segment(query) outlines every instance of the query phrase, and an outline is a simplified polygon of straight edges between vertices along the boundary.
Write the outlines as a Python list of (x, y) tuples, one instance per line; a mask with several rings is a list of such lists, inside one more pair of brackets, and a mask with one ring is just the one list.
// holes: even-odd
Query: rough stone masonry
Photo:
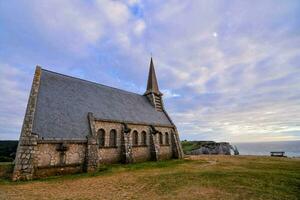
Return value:
[(152, 59), (151, 60), (146, 92), (142, 95), (130, 92), (46, 70), (37, 65), (34, 77), (17, 150), (12, 180), (28, 180), (39, 177), (85, 171), (89, 172), (97, 170), (100, 164), (141, 162), (149, 160), (161, 160), (175, 158), (179, 159), (183, 157), (182, 149), (177, 129), (164, 108), (162, 94), (159, 89)]

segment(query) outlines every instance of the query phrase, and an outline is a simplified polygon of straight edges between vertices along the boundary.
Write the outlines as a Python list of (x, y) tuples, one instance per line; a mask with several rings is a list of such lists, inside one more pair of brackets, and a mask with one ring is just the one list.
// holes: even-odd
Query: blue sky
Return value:
[(40, 65), (47, 69), (142, 94), (145, 90), (150, 57), (152, 53), (160, 88), (164, 94), (165, 106), (178, 127), (181, 139), (196, 140), (209, 140), (239, 142), (257, 141), (300, 140), (300, 1), (296, 0), (279, 1), (255, 0), (236, 1), (208, 0), (183, 1), (179, 0), (163, 1), (154, 0), (144, 1), (134, 0), (122, 1), (94, 0), (85, 1), (73, 0), (29, 0), (0, 1), (0, 139), (18, 139), (24, 115), (35, 66)]

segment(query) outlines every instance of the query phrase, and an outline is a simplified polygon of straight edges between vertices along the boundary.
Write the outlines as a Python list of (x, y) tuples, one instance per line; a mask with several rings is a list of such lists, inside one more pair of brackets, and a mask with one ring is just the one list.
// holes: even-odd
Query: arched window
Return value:
[(133, 145), (138, 145), (138, 133), (136, 130), (134, 131), (133, 132), (132, 138), (133, 136), (132, 141), (133, 139)]
[(98, 141), (99, 147), (104, 147), (105, 145), (105, 133), (104, 129), (99, 129), (98, 132)]
[(169, 135), (167, 131), (165, 134), (165, 142), (168, 146), (170, 144), (169, 141)]
[(163, 135), (160, 131), (159, 133), (159, 142), (162, 146), (163, 142)]
[(117, 142), (116, 141), (117, 137), (117, 133), (115, 129), (113, 129), (110, 131), (110, 135), (109, 146), (114, 147), (116, 146)]
[(142, 131), (141, 136), (142, 145), (146, 145), (147, 143), (147, 133), (144, 131)]

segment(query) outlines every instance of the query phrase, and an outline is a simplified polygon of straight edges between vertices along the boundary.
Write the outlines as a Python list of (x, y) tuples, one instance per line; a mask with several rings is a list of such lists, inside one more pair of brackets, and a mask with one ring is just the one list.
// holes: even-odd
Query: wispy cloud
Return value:
[(28, 93), (28, 88), (22, 83), (27, 82), (32, 82), (28, 77), (28, 75), (21, 71), (17, 68), (6, 64), (0, 63), (1, 68), (0, 69), (0, 92), (1, 96), (0, 101), (0, 139), (16, 139), (20, 131), (20, 125), (22, 124), (23, 116), (25, 112), (25, 108), (29, 94)]
[[(130, 0), (126, 1), (111, 1), (107, 0), (83, 1), (12, 1), (0, 3), (0, 28), (5, 31), (0, 32), (0, 55), (2, 59), (1, 72), (1, 91), (6, 100), (0, 100), (1, 122), (0, 136), (4, 138), (17, 138), (23, 116), (31, 82), (31, 75), (35, 64), (40, 64), (53, 70), (136, 92), (143, 93), (145, 87), (150, 53), (153, 54), (160, 87), (165, 95), (165, 105), (178, 126), (182, 139), (225, 140), (233, 141), (282, 140), (300, 139), (300, 65), (300, 20), (300, 5), (298, 1), (284, 1), (280, 2), (268, 1), (186, 1), (172, 0), (167, 2)], [(17, 107), (9, 106), (9, 102)], [(21, 82), (20, 77), (24, 77)]]

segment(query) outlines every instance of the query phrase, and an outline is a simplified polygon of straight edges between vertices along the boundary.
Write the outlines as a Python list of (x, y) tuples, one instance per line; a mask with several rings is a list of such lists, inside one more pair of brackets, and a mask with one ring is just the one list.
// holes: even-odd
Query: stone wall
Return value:
[(160, 146), (159, 160), (164, 160), (173, 158), (172, 157), (172, 149), (170, 145), (163, 145), (165, 146)]
[[(34, 177), (36, 178), (40, 177), (44, 177), (52, 175), (65, 174), (79, 172), (83, 171), (83, 165), (85, 161), (85, 155), (86, 145), (84, 142), (80, 143), (71, 143), (66, 141), (58, 142), (60, 141), (52, 142), (54, 141), (49, 142), (41, 140), (42, 141), (38, 141), (37, 150), (35, 160), (35, 164), (36, 162)], [(65, 149), (62, 150), (61, 147), (62, 143), (64, 145)]]
[(99, 163), (100, 165), (103, 164), (119, 163), (121, 159), (121, 150), (120, 146), (118, 147), (108, 147), (100, 148), (98, 149)]
[(69, 144), (67, 143), (66, 145), (68, 149), (65, 151), (65, 155), (61, 155), (63, 154), (61, 152), (57, 150), (58, 146), (62, 143), (53, 144), (53, 143), (46, 144), (48, 143), (40, 143), (42, 144), (38, 144), (38, 147), (36, 159), (37, 167), (48, 167), (61, 165), (78, 164), (82, 164), (84, 163), (85, 155), (86, 144)]
[[(123, 149), (124, 141), (129, 154), (129, 159), (124, 163), (141, 162), (149, 160), (162, 160), (174, 157), (174, 148), (177, 148), (172, 139), (172, 135), (174, 132), (174, 128), (170, 127), (158, 126), (152, 127), (149, 125), (127, 123), (126, 127), (131, 130), (127, 133), (124, 132), (124, 123), (101, 121), (94, 118), (92, 114), (89, 114), (89, 118), (91, 126), (91, 134), (84, 139), (78, 141), (66, 140), (60, 140), (38, 139), (37, 134), (35, 139), (34, 147), (26, 146), (26, 152), (29, 151), (29, 158), (34, 163), (33, 168), (34, 173), (29, 178), (44, 177), (54, 175), (71, 173), (85, 171), (90, 171), (97, 170), (98, 165), (105, 164), (118, 163), (123, 162), (122, 159), (124, 154)], [(99, 131), (100, 129), (105, 132), (104, 141), (104, 146), (101, 146), (99, 140)], [(112, 145), (110, 137), (111, 130), (114, 130), (116, 134), (116, 143)], [(138, 133), (138, 142), (136, 145), (133, 140), (133, 134), (136, 130)], [(143, 130), (146, 134), (146, 144), (143, 143), (142, 134)], [(27, 159), (26, 155), (18, 153), (19, 156), (25, 156), (24, 159)], [(21, 167), (27, 163), (21, 163)], [(92, 160), (88, 157), (92, 155)], [(87, 163), (91, 163), (91, 165), (87, 165)], [(160, 139), (160, 133), (162, 136)]]
[(141, 162), (146, 161), (151, 159), (150, 150), (149, 146), (134, 146), (132, 151), (133, 157), (133, 162)]
[(39, 144), (38, 147), (38, 151), (36, 159), (37, 161), (37, 167), (48, 167), (58, 165), (60, 160), (59, 153), (60, 152), (56, 151), (56, 144)]
[[(176, 145), (171, 143), (171, 136), (173, 129), (164, 127), (157, 127), (156, 129), (161, 133), (163, 137), (162, 138), (162, 143), (161, 145), (159, 141), (160, 139), (159, 133), (157, 134), (155, 134), (156, 140), (156, 142), (159, 148), (159, 154), (158, 159), (161, 160), (168, 159), (172, 158), (172, 145)], [(167, 134), (168, 132), (168, 138), (169, 144), (167, 144), (166, 132)]]
[[(120, 162), (121, 158), (122, 151), (121, 147), (121, 143), (123, 131), (123, 127), (122, 123), (111, 122), (107, 122), (98, 120), (96, 120), (95, 127), (96, 137), (99, 138), (98, 134), (100, 129), (105, 131), (105, 147), (98, 147), (99, 164), (104, 163), (113, 163)], [(140, 162), (148, 160), (151, 160), (150, 136), (151, 132), (150, 126), (137, 124), (130, 124), (129, 122), (128, 127), (132, 130), (128, 134), (129, 141), (128, 142), (132, 152), (131, 154), (133, 162)], [(161, 146), (161, 152), (158, 159), (171, 159), (172, 155), (171, 133), (174, 129), (170, 127), (155, 127), (157, 131), (161, 132), (163, 135), (163, 144), (161, 145), (159, 143), (159, 134), (154, 134), (154, 141), (159, 150)], [(116, 143), (115, 147), (109, 147), (110, 135), (110, 130), (116, 130), (117, 136)], [(132, 140), (134, 131), (138, 131), (138, 144), (133, 144)], [(143, 144), (141, 132), (146, 132), (146, 145)], [(169, 145), (166, 145), (167, 140), (165, 136), (166, 132), (168, 132), (169, 141)]]
[(69, 146), (69, 150), (67, 151), (66, 158), (66, 164), (70, 164), (83, 163), (85, 158), (85, 151), (86, 145), (84, 144), (70, 144)]

